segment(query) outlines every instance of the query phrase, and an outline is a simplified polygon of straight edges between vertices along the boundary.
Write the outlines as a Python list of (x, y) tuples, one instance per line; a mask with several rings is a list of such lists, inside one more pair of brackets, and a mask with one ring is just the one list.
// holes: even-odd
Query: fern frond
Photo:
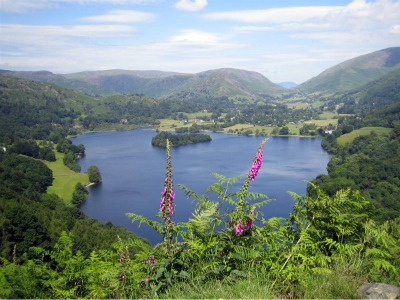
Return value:
[(126, 217), (127, 216), (132, 219), (132, 223), (139, 221), (139, 226), (143, 223), (153, 228), (156, 232), (163, 235), (165, 230), (163, 225), (159, 222), (151, 220), (149, 220), (146, 218), (144, 216), (133, 213), (126, 213)]
[(186, 187), (185, 185), (181, 184), (177, 184), (177, 185), (181, 190), (182, 188), (182, 190), (188, 198), (192, 198), (198, 200), (202, 199), (200, 198), (202, 197), (195, 192)]

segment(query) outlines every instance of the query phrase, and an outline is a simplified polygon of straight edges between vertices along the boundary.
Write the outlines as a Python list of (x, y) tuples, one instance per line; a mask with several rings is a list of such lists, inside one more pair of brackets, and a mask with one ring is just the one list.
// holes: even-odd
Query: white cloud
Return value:
[(400, 24), (395, 24), (397, 25), (393, 25), (391, 29), (391, 33), (398, 34), (400, 34)]
[(69, 4), (92, 4), (105, 3), (117, 5), (132, 4), (136, 4), (157, 3), (163, 0), (0, 0), (0, 11), (10, 12), (15, 13), (27, 13), (32, 11), (46, 9), (59, 6), (59, 5), (64, 3)]
[(342, 8), (341, 6), (316, 6), (314, 7), (311, 6), (307, 7), (298, 7), (276, 8), (261, 10), (253, 10), (231, 11), (204, 14), (203, 17), (215, 20), (225, 20), (236, 21), (246, 23), (262, 23), (279, 24), (297, 22), (303, 22), (317, 17), (322, 18)]
[(197, 11), (203, 9), (206, 5), (207, 7), (208, 1), (206, 0), (181, 0), (175, 3), (175, 8), (180, 9), (178, 10)]
[(183, 30), (182, 29), (181, 34), (173, 36), (169, 39), (173, 42), (198, 43), (217, 43), (218, 41), (218, 35), (214, 33), (211, 33), (197, 30), (193, 30), (187, 29), (188, 30)]
[(48, 8), (54, 6), (54, 4), (53, 4), (48, 1), (42, 1), (20, 0), (0, 0), (0, 11), (10, 12), (15, 13), (23, 13), (35, 10), (43, 9)]
[[(400, 1), (382, 0), (367, 2), (364, 0), (355, 0), (346, 6), (319, 6), (297, 7), (276, 8), (261, 10), (248, 10), (228, 11), (204, 14), (203, 18), (214, 20), (226, 20), (252, 24), (268, 24), (272, 29), (279, 30), (288, 30), (299, 31), (303, 30), (340, 29), (346, 31), (350, 29), (354, 31), (358, 29), (365, 28), (372, 29), (385, 27), (390, 29), (394, 21), (397, 25), (399, 23)], [(240, 31), (268, 31), (266, 26), (258, 27), (253, 25), (248, 27), (235, 27)]]
[(121, 23), (149, 22), (155, 20), (156, 14), (139, 11), (133, 10), (113, 10), (103, 15), (94, 16), (90, 16), (82, 18), (81, 20), (86, 21), (100, 22)]
[(0, 26), (0, 31), (3, 33), (0, 37), (0, 41), (7, 41), (11, 39), (17, 41), (24, 42), (24, 38), (28, 37), (32, 37), (32, 39), (43, 37), (51, 37), (57, 39), (57, 37), (63, 38), (64, 37), (103, 37), (127, 35), (135, 32), (135, 29), (129, 26), (121, 25), (85, 25), (63, 26), (37, 25), (2, 24)]

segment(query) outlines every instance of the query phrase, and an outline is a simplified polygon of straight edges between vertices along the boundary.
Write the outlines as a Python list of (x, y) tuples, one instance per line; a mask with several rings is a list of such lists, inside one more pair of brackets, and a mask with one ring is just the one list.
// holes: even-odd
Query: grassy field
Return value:
[[(160, 125), (156, 126), (159, 131), (173, 131), (178, 127), (188, 127), (193, 126), (191, 125), (195, 123), (185, 123), (181, 121), (170, 119), (160, 119)], [(200, 125), (213, 124), (212, 122), (204, 122), (200, 123), (196, 123)]]
[(72, 199), (72, 194), (75, 189), (75, 185), (79, 182), (85, 185), (89, 182), (87, 173), (77, 173), (73, 171), (66, 167), (63, 163), (63, 154), (56, 152), (57, 161), (53, 162), (44, 161), (47, 166), (53, 171), (53, 176), (54, 178), (53, 185), (48, 188), (48, 193), (53, 193), (57, 195), (61, 198), (67, 203), (70, 203)]
[(359, 129), (343, 135), (338, 138), (337, 141), (339, 145), (344, 145), (351, 142), (356, 138), (360, 136), (362, 136), (369, 135), (373, 130), (376, 134), (381, 135), (388, 135), (393, 130), (389, 128), (377, 127), (365, 127), (360, 129)]
[(252, 130), (252, 134), (257, 134), (257, 132), (260, 134), (272, 134), (274, 127), (268, 126), (256, 126), (249, 124), (237, 124), (226, 128), (224, 128), (224, 132), (227, 133), (232, 133), (230, 132), (237, 133), (242, 133), (248, 130)]
[(325, 111), (318, 116), (322, 119), (334, 119), (334, 118), (339, 116), (338, 114), (334, 112)]

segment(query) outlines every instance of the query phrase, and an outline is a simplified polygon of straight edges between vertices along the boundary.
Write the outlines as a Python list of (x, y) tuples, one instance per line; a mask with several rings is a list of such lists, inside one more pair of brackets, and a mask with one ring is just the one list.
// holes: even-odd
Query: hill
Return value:
[(316, 92), (321, 93), (334, 93), (347, 91), (358, 88), (385, 75), (390, 72), (400, 67), (400, 47), (394, 47), (377, 51), (348, 60), (326, 70), (317, 76), (299, 85), (297, 88), (302, 91), (308, 93), (312, 93)]
[(177, 97), (185, 99), (208, 98), (216, 97), (241, 98), (272, 98), (286, 91), (285, 89), (273, 83), (268, 79), (262, 75), (256, 72), (242, 70), (229, 68), (223, 68), (221, 69), (211, 70), (195, 74), (181, 85), (173, 89), (170, 94), (166, 95), (169, 97)]
[(23, 71), (15, 72), (4, 70), (4, 73), (11, 74), (18, 77), (46, 83), (51, 83), (91, 95), (107, 96), (115, 94), (143, 94), (147, 96), (160, 98), (197, 100), (204, 99), (224, 97), (233, 98), (273, 98), (285, 92), (284, 88), (272, 82), (262, 75), (255, 72), (229, 68), (224, 68), (192, 74), (151, 70), (120, 70), (88, 71), (69, 74), (56, 74), (46, 71), (27, 72)]
[(44, 83), (50, 83), (55, 84), (62, 87), (85, 93), (86, 94), (94, 96), (99, 96), (97, 95), (106, 96), (116, 94), (116, 92), (112, 90), (106, 88), (101, 85), (92, 83), (77, 79), (72, 78), (68, 78), (65, 76), (47, 71), (17, 71), (15, 72), (9, 71), (4, 73), (18, 77)]
[(69, 80), (78, 80), (95, 86), (99, 86), (114, 93), (133, 94), (144, 94), (151, 97), (160, 97), (167, 93), (174, 87), (181, 84), (191, 77), (190, 75), (172, 72), (152, 71), (113, 70), (108, 70), (104, 71), (88, 71), (62, 75)]
[(359, 97), (359, 101), (360, 105), (367, 106), (374, 108), (383, 107), (391, 104), (400, 103), (400, 68), (398, 68), (393, 71), (385, 75), (374, 81), (369, 83), (362, 88), (357, 95)]

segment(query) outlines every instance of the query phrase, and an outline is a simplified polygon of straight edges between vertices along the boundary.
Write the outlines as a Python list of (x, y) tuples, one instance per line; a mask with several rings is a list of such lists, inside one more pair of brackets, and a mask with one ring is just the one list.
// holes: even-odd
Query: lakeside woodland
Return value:
[[(89, 95), (56, 85), (20, 78), (11, 73), (0, 74), (0, 298), (332, 298), (361, 298), (356, 289), (364, 282), (380, 282), (397, 285), (400, 281), (400, 68), (395, 68), (382, 76), (354, 89), (328, 93), (291, 89), (280, 95), (248, 98), (210, 94), (188, 98), (154, 98), (141, 94)], [(186, 135), (205, 130), (235, 134), (320, 136), (323, 140), (322, 145), (331, 155), (327, 174), (319, 176), (309, 183), (306, 195), (291, 194), (296, 203), (289, 217), (264, 219), (258, 209), (269, 201), (267, 196), (248, 190), (262, 166), (264, 143), (255, 149), (246, 174), (231, 178), (215, 173), (215, 181), (202, 195), (191, 191), (189, 186), (174, 186), (170, 149), (173, 136)], [(143, 222), (154, 228), (164, 239), (159, 245), (153, 246), (123, 228), (88, 218), (78, 209), (87, 196), (86, 184), (101, 182), (101, 170), (93, 165), (87, 173), (81, 173), (76, 159), (86, 154), (84, 145), (73, 145), (67, 137), (90, 131), (133, 129), (142, 126), (152, 126), (159, 131), (176, 131), (165, 142), (166, 152), (165, 179), (157, 222), (131, 212), (126, 212), (133, 222)], [(187, 222), (174, 223), (174, 214), (179, 214), (179, 207), (174, 206), (175, 192), (179, 187), (197, 204), (192, 216)], [(222, 210), (218, 202), (226, 203), (228, 210)], [(210, 192), (219, 202), (211, 201)]]

